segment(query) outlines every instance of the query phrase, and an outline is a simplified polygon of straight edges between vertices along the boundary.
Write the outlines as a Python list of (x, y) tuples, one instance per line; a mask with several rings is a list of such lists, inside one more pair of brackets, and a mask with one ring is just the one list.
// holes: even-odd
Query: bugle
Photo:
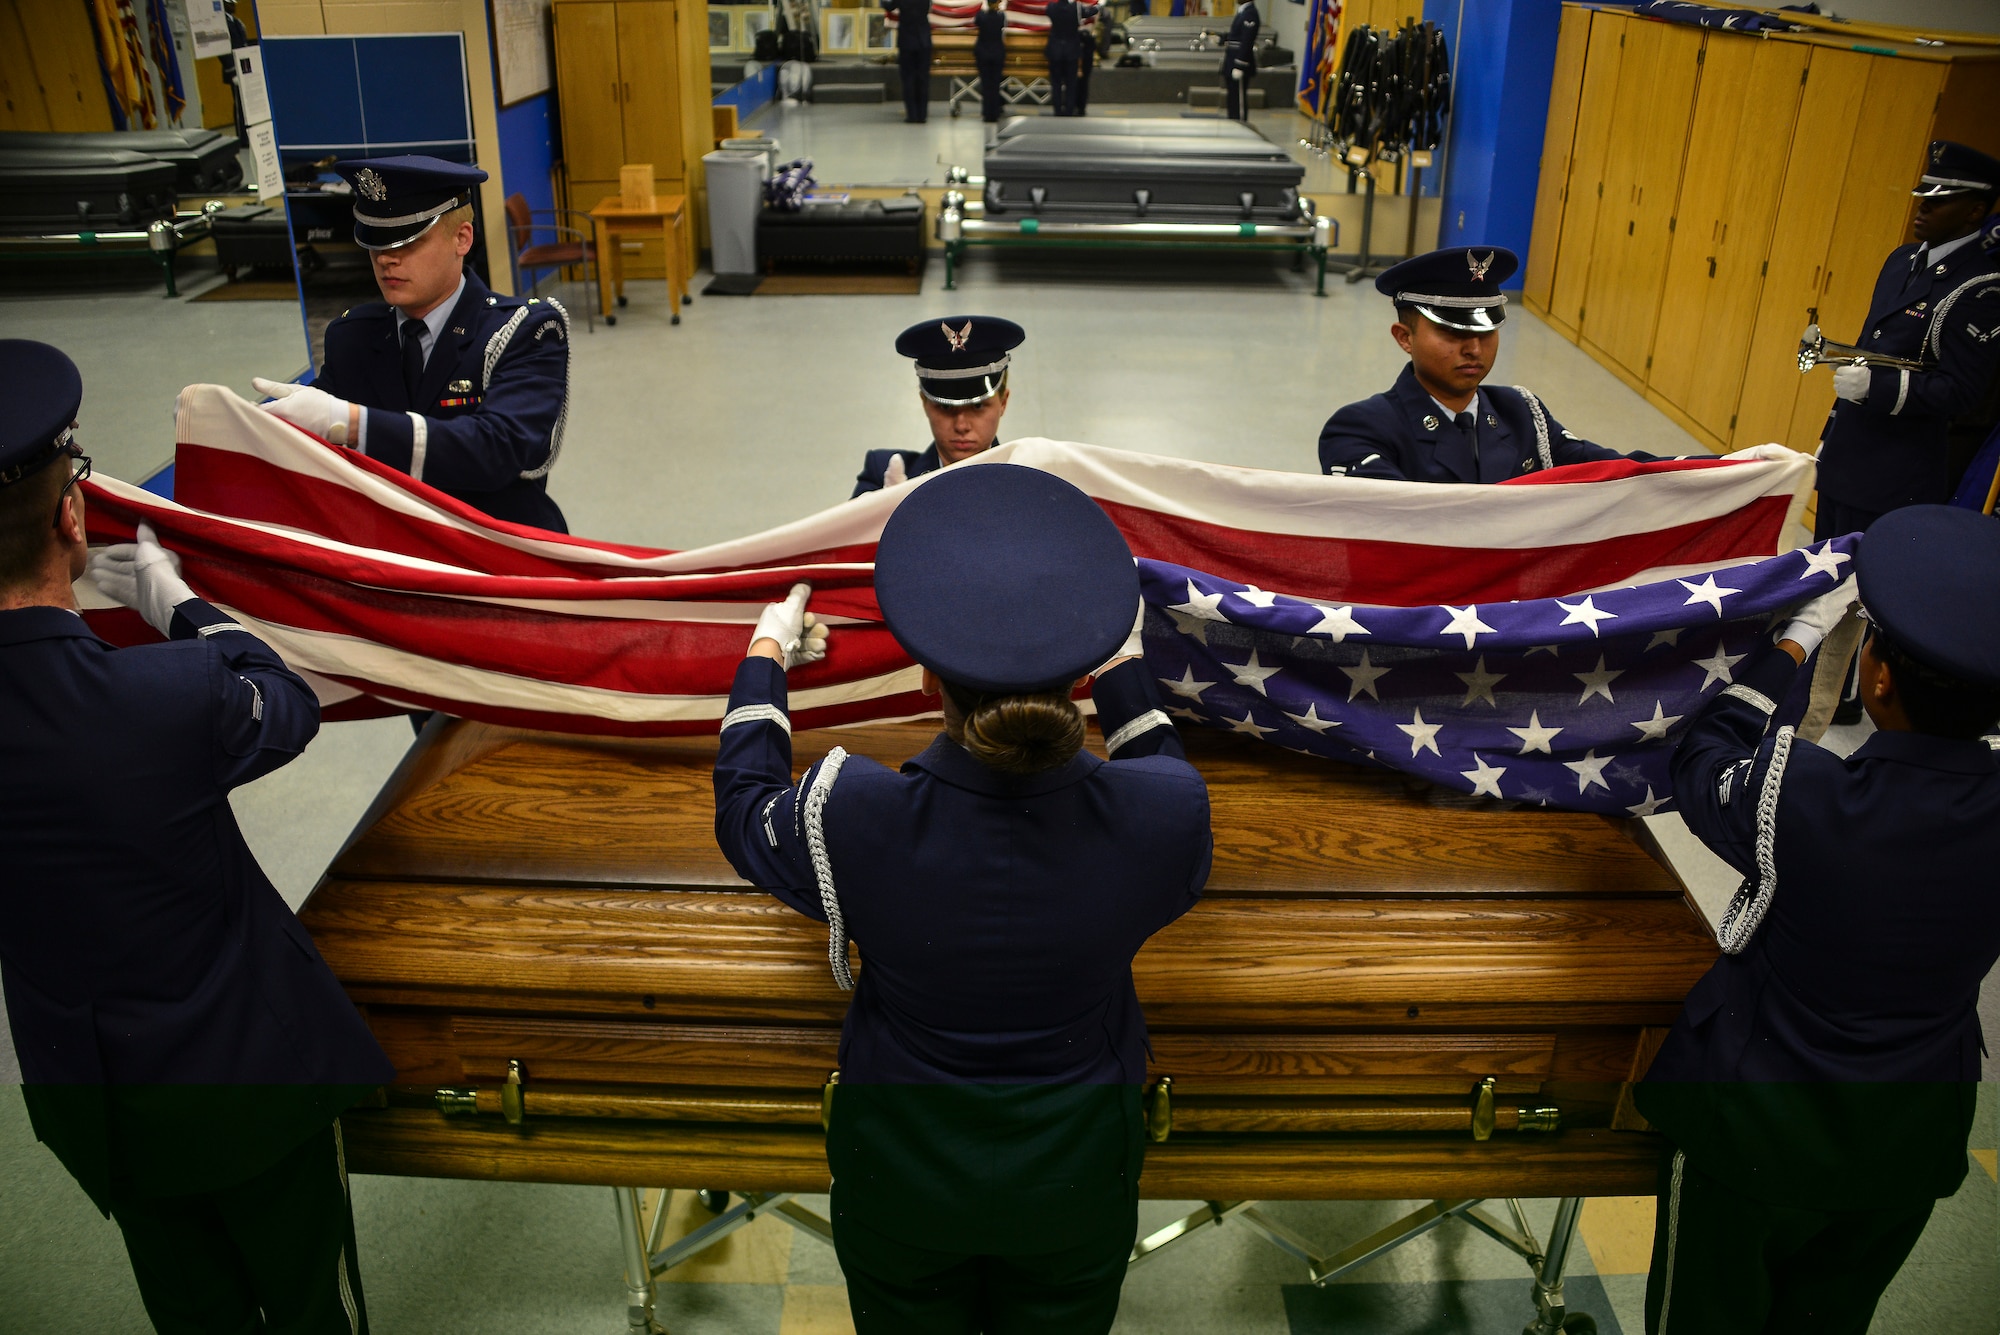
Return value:
[(1808, 326), (1800, 338), (1798, 353), (1798, 365), (1801, 373), (1808, 372), (1819, 364), (1871, 365), (1916, 370), (1924, 369), (1924, 364), (1918, 360), (1869, 351), (1827, 340), (1816, 323)]

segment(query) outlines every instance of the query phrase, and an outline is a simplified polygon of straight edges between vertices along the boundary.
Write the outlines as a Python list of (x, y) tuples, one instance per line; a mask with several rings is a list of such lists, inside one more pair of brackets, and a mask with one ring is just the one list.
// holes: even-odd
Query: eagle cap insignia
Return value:
[(355, 188), (367, 199), (373, 202), (381, 202), (386, 200), (388, 192), (386, 186), (381, 177), (370, 168), (365, 167), (356, 172), (354, 183)]
[(1483, 281), (1495, 258), (1496, 252), (1489, 252), (1483, 259), (1468, 250), (1466, 257), (1472, 280), (1476, 282)]
[(954, 331), (948, 323), (942, 323), (941, 328), (950, 346), (950, 351), (954, 353), (962, 351), (973, 331), (973, 323), (969, 318), (961, 329)]
[(1931, 145), (1930, 156), (1932, 164), (1936, 165), (1941, 162), (1943, 151), (1943, 144), (1935, 142)]

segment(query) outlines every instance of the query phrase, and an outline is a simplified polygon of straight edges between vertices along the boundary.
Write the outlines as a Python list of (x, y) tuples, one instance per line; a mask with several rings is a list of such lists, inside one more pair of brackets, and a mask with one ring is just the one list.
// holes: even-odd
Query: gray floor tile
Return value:
[[(1510, 1335), (1536, 1315), (1531, 1283), (1526, 1279), (1444, 1280), (1427, 1284), (1375, 1283), (1324, 1286), (1287, 1285), (1284, 1291), (1291, 1335), (1465, 1335)], [(1594, 1315), (1600, 1335), (1621, 1335), (1624, 1330), (1596, 1276), (1584, 1276), (1565, 1283), (1567, 1310)]]

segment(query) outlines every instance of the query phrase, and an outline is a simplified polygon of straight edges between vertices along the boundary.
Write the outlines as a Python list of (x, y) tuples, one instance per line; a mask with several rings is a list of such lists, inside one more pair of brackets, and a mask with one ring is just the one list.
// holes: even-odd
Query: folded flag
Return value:
[[(1148, 659), (1179, 716), (1319, 755), (1395, 767), (1465, 793), (1621, 814), (1666, 806), (1665, 759), (1699, 702), (1719, 691), (1771, 619), (1843, 578), (1855, 539), (1784, 552), (1813, 477), (1812, 461), (1780, 450), (1753, 459), (1584, 464), (1493, 487), (1448, 487), (1238, 468), (1030, 438), (977, 457), (1044, 468), (1086, 490), (1119, 524), (1141, 565)], [(633, 737), (714, 732), (725, 710), (730, 679), (761, 608), (803, 579), (836, 635), (828, 659), (793, 672), (791, 703), (799, 728), (924, 714), (916, 669), (881, 625), (871, 586), (874, 543), (904, 489), (871, 493), (763, 533), (680, 553), (601, 542), (499, 522), (369, 458), (321, 442), (216, 386), (191, 386), (178, 405), (175, 501), (107, 477), (89, 482), (91, 542), (124, 541), (144, 519), (181, 558), (189, 585), (270, 642), (316, 689), (331, 720), (426, 708), (511, 726)], [(85, 582), (77, 591), (94, 626), (118, 643), (150, 637), (135, 615), (108, 606)]]

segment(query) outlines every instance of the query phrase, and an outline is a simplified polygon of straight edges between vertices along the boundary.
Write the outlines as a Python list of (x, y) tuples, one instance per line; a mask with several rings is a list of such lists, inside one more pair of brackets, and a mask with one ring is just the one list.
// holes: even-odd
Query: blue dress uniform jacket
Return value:
[[(1908, 732), (1877, 732), (1847, 759), (1794, 738), (1775, 806), (1775, 889), (1761, 924), (1738, 955), (1724, 955), (1693, 990), (1638, 1094), (1638, 1107), (1709, 1173), (1770, 1204), (1831, 1211), (1876, 1208), (1952, 1194), (1962, 1177), (1982, 1045), (1975, 1004), (1982, 980), (2000, 956), (2000, 897), (1994, 894), (1994, 868), (2000, 864), (2000, 757), (1981, 740), (1952, 740)], [(1758, 810), (1776, 743), (1771, 714), (1802, 674), (1782, 651), (1767, 646), (1701, 714), (1674, 756), (1675, 799), (1692, 831), (1740, 872), (1757, 875)]]
[(1865, 350), (1924, 361), (1929, 370), (1873, 367), (1865, 402), (1836, 399), (1820, 439), (1818, 485), (1822, 494), (1861, 511), (1882, 512), (1912, 504), (1943, 503), (1950, 499), (1948, 430), (1953, 419), (1978, 407), (1989, 391), (2000, 363), (2000, 256), (1974, 238), (1936, 263), (1911, 271), (1918, 247), (1909, 244), (1892, 252), (1879, 275), (1864, 327), (1854, 345)]
[(366, 409), (366, 454), (433, 486), (495, 518), (558, 532), (568, 531), (559, 507), (547, 495), (547, 476), (559, 454), (567, 412), (569, 332), (566, 314), (556, 302), (497, 296), (468, 269), (464, 289), (427, 361), (416, 402), (407, 397), (396, 314), (385, 302), (368, 303), (346, 312), (326, 328), (326, 361), (315, 383), (327, 392)]
[(882, 489), (885, 484), (885, 476), (892, 460), (899, 456), (903, 461), (906, 479), (937, 470), (940, 466), (937, 445), (933, 444), (922, 452), (887, 449), (868, 451), (865, 457), (863, 470), (857, 475), (855, 488), (850, 498)]
[(991, 62), (998, 64), (1004, 61), (1006, 53), (1005, 38), (1006, 15), (1004, 9), (982, 8), (975, 16), (976, 35), (973, 50), (975, 61), (980, 63)]
[(1406, 364), (1391, 390), (1342, 407), (1325, 423), (1317, 446), (1323, 474), (1428, 482), (1496, 483), (1543, 468), (1541, 443), (1545, 440), (1551, 466), (1626, 458), (1647, 462), (1659, 457), (1635, 451), (1628, 456), (1570, 433), (1535, 398), (1518, 389), (1489, 385), (1479, 387), (1475, 454)]
[(1256, 72), (1255, 48), (1258, 40), (1261, 25), (1258, 12), (1254, 5), (1239, 6), (1233, 16), (1223, 42), (1223, 59), (1220, 70), (1226, 80), (1232, 69), (1242, 69), (1246, 79)]
[(198, 599), (177, 609), (170, 643), (114, 650), (71, 611), (46, 606), (0, 612), (0, 861), (0, 974), (34, 1128), (103, 1210), (113, 1196), (170, 1196), (234, 1185), (274, 1163), (394, 1071), (304, 930), (262, 872), (233, 820), (228, 791), (285, 765), (316, 735), (320, 714), (313, 692), (265, 644)]

